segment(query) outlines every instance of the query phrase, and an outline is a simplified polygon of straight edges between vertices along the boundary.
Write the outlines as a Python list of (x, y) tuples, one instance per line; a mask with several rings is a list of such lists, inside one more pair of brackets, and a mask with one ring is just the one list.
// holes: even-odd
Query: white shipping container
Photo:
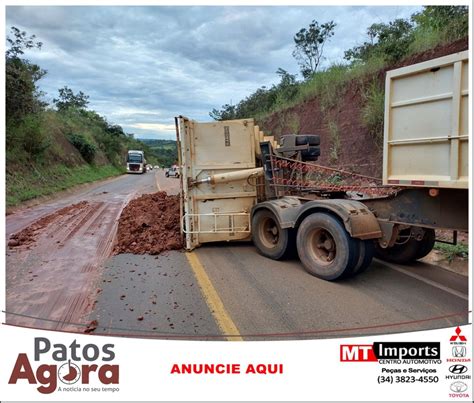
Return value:
[(178, 150), (182, 164), (181, 182), (182, 186), (182, 229), (185, 235), (186, 249), (190, 250), (203, 243), (219, 241), (250, 239), (250, 212), (257, 199), (256, 185), (246, 178), (227, 182), (218, 180), (217, 183), (207, 183), (206, 178), (226, 173), (235, 173), (256, 168), (255, 151), (256, 142), (255, 137), (256, 128), (253, 119), (234, 120), (221, 122), (200, 123), (180, 116), (177, 120), (178, 138)]
[(469, 172), (468, 150), (469, 144), (469, 68), (468, 51), (454, 54), (401, 68), (388, 72), (386, 77), (385, 98), (384, 151), (383, 183), (387, 185), (397, 184), (411, 186), (467, 189)]

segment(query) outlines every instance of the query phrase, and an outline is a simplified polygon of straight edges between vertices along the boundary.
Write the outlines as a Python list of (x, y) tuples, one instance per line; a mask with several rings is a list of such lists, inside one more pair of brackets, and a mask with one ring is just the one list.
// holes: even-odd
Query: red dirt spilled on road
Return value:
[(12, 248), (24, 245), (27, 246), (35, 242), (39, 233), (54, 221), (68, 215), (76, 215), (90, 204), (86, 201), (81, 201), (81, 202), (71, 205), (65, 207), (37, 220), (27, 227), (11, 236), (7, 246)]
[(180, 209), (179, 196), (175, 195), (171, 196), (167, 195), (166, 192), (159, 192), (152, 194), (146, 194), (131, 201), (124, 209), (120, 217), (117, 234), (117, 242), (114, 250), (114, 254), (124, 253), (157, 255), (165, 251), (182, 249), (183, 245), (181, 237), (180, 226)]

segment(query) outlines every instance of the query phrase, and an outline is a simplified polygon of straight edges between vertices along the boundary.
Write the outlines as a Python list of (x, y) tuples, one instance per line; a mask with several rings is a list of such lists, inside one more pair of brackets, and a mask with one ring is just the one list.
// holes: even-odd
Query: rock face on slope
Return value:
[[(321, 135), (321, 156), (318, 161), (319, 164), (340, 168), (371, 176), (382, 177), (382, 149), (376, 142), (373, 136), (362, 121), (362, 111), (365, 103), (364, 96), (364, 88), (375, 82), (383, 89), (386, 71), (462, 51), (468, 49), (468, 37), (447, 45), (439, 46), (435, 48), (412, 56), (395, 65), (391, 66), (363, 79), (362, 84), (360, 80), (347, 83), (336, 103), (329, 107), (322, 105), (321, 99), (317, 97), (295, 106), (271, 115), (258, 123), (264, 132), (277, 138), (282, 134), (294, 133), (317, 134)], [(337, 136), (338, 146), (337, 158), (330, 152), (333, 148), (334, 136)]]

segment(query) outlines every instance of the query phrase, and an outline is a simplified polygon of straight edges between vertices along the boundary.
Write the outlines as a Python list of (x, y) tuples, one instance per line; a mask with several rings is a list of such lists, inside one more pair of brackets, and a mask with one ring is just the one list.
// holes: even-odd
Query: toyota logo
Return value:
[(449, 367), (449, 371), (454, 374), (462, 374), (466, 372), (468, 368), (467, 367), (463, 365), (457, 364), (458, 365), (453, 365)]
[(466, 383), (459, 381), (455, 382), (453, 382), (450, 387), (451, 391), (455, 392), (456, 393), (461, 393), (466, 391), (468, 387), (467, 387)]

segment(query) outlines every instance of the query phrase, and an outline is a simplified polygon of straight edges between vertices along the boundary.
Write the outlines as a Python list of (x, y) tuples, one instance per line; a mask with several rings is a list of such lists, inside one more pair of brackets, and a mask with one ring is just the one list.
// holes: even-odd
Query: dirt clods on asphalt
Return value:
[(163, 192), (159, 192), (152, 194), (145, 194), (131, 201), (124, 209), (120, 217), (117, 234), (117, 242), (114, 248), (114, 254), (125, 253), (156, 255), (169, 250), (177, 250), (183, 247), (180, 230), (180, 209), (179, 196), (175, 195), (170, 196)]
[(8, 246), (12, 248), (24, 245), (28, 246), (36, 241), (39, 232), (45, 228), (54, 221), (62, 217), (76, 215), (90, 204), (86, 201), (80, 201), (82, 202), (67, 206), (37, 220), (27, 227), (11, 236), (8, 242)]
[(96, 330), (96, 329), (98, 325), (98, 321), (96, 320), (94, 320), (89, 323), (84, 331), (84, 333), (90, 333)]

